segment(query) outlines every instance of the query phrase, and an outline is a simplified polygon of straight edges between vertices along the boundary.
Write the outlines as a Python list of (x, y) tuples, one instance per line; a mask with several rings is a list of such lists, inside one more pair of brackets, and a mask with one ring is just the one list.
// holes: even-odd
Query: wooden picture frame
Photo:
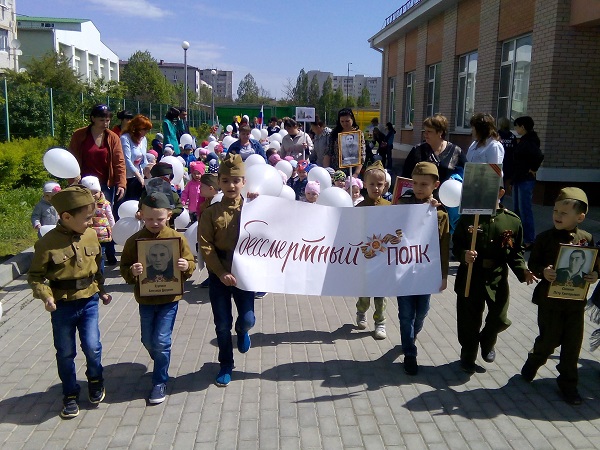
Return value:
[(404, 178), (397, 175), (392, 196), (392, 204), (396, 205), (400, 203), (399, 199), (407, 190), (412, 190), (413, 186), (413, 180), (408, 178)]
[(359, 130), (355, 131), (338, 133), (338, 148), (339, 168), (347, 168), (359, 166), (362, 164), (362, 132)]
[(590, 283), (584, 280), (584, 276), (594, 270), (598, 249), (594, 247), (584, 247), (580, 246), (563, 244), (560, 248), (558, 256), (555, 265), (557, 276), (554, 282), (551, 283), (548, 295), (549, 297), (565, 299), (585, 301)]
[(461, 198), (459, 209), (459, 214), (472, 215), (478, 214), (495, 216), (496, 212), (500, 185), (502, 181), (502, 164), (474, 163), (466, 163), (464, 172), (463, 183)]
[(315, 122), (316, 112), (315, 108), (311, 107), (296, 107), (296, 111), (295, 116), (297, 122)]
[(138, 260), (143, 266), (143, 272), (138, 278), (140, 290), (140, 296), (183, 295), (183, 278), (181, 272), (177, 267), (177, 262), (181, 257), (181, 238), (176, 237), (172, 238), (146, 239), (136, 239)]

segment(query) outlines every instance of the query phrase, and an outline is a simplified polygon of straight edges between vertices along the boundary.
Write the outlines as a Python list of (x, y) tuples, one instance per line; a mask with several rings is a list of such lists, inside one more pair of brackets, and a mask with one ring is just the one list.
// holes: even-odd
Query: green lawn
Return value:
[(37, 232), (32, 228), (30, 220), (31, 213), (35, 205), (40, 199), (42, 195), (41, 189), (37, 188), (20, 188), (12, 190), (0, 190), (0, 260), (4, 260), (8, 257), (12, 256), (33, 245), (37, 238)]

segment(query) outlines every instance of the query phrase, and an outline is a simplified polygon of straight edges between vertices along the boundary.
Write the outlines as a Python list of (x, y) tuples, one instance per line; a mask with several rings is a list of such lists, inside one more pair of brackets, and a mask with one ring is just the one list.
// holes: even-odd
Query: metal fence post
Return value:
[(4, 107), (5, 112), (6, 134), (6, 138), (9, 143), (10, 141), (10, 134), (9, 119), (8, 98), (7, 80), (4, 77), (4, 89), (5, 109)]
[(50, 118), (51, 136), (54, 137), (55, 135), (54, 119), (53, 108), (54, 107), (53, 102), (53, 88), (49, 88), (50, 109)]

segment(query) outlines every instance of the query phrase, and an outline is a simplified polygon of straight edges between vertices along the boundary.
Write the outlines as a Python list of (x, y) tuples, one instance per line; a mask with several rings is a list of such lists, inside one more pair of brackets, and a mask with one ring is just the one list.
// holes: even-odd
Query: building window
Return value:
[(518, 117), (527, 114), (528, 93), (530, 74), (532, 39), (531, 35), (504, 42), (502, 46), (502, 58), (501, 62), (497, 118), (506, 117), (512, 122)]
[(456, 127), (462, 129), (470, 129), (470, 120), (474, 112), (474, 102), (477, 67), (477, 60), (478, 56), (477, 51), (469, 54), (460, 56), (459, 60), (458, 81), (457, 104)]
[(9, 51), (8, 34), (8, 30), (2, 29), (0, 29), (0, 51), (7, 52)]
[(415, 72), (410, 72), (406, 74), (405, 104), (404, 115), (404, 127), (412, 127), (414, 118), (414, 89), (413, 91), (415, 76)]
[(430, 117), (439, 112), (440, 88), (441, 64), (436, 64), (428, 67), (428, 86), (427, 109), (427, 116)]
[(392, 124), (396, 124), (396, 106), (395, 89), (395, 78), (392, 77), (388, 79), (388, 97), (389, 101), (388, 108), (388, 119)]

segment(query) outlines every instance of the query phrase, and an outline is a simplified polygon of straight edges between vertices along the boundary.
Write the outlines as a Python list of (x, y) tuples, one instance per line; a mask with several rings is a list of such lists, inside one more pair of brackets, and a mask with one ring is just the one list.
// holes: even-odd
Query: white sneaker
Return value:
[(376, 324), (373, 336), (374, 336), (374, 339), (381, 340), (386, 339), (387, 337), (385, 324), (381, 323), (377, 324)]
[(367, 322), (366, 315), (365, 313), (357, 312), (356, 315), (356, 321), (358, 329), (363, 330), (367, 328)]

